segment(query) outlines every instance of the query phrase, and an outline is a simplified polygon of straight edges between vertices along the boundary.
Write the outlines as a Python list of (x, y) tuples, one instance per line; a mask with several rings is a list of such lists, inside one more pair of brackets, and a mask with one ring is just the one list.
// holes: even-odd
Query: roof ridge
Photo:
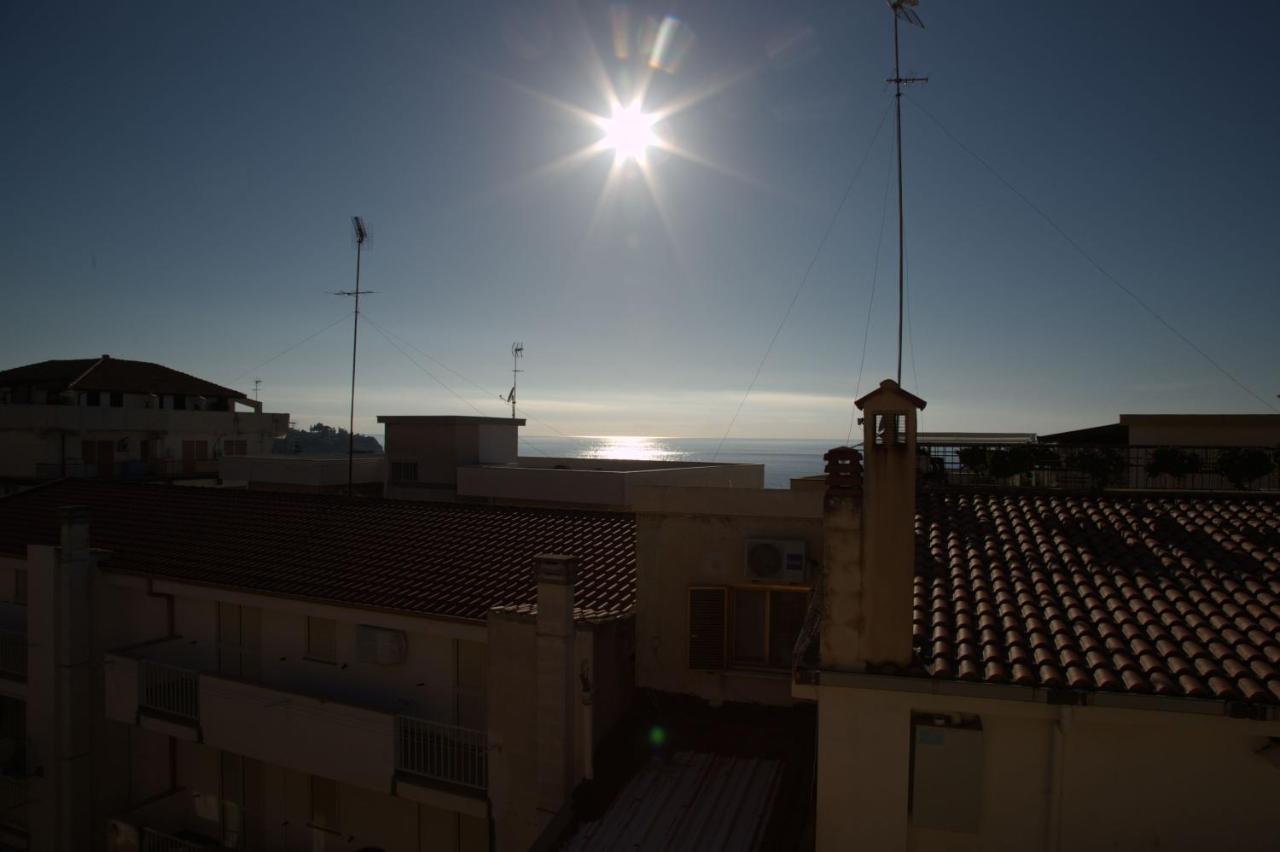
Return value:
[(103, 355), (97, 359), (85, 370), (68, 384), (68, 389), (73, 389), (81, 380), (85, 378), (106, 360), (107, 356)]

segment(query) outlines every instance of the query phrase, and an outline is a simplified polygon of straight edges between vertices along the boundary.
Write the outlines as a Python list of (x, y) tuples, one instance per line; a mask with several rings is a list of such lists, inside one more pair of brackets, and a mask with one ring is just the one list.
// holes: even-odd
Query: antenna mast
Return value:
[(260, 378), (254, 378), (254, 397), (255, 401), (259, 401), (259, 392), (262, 381)]
[(899, 19), (924, 29), (923, 23), (913, 8), (918, 4), (918, 0), (888, 0), (893, 16), (894, 58), (894, 77), (886, 80), (895, 84), (898, 215), (899, 246), (898, 253), (898, 322), (897, 345), (897, 383), (902, 384), (902, 358), (905, 279), (904, 264), (904, 225), (901, 101), (903, 85), (927, 82), (927, 77), (902, 77), (899, 64)]
[(356, 382), (356, 367), (358, 339), (359, 303), (361, 294), (370, 294), (377, 291), (361, 291), (360, 286), (360, 275), (362, 248), (368, 237), (368, 233), (361, 217), (355, 216), (353, 220), (357, 251), (357, 258), (355, 280), (355, 289), (351, 291), (335, 291), (334, 295), (354, 297), (352, 367), (349, 424), (348, 453), (348, 475), (347, 494), (352, 497), (353, 491), (354, 427), (354, 402)]
[(519, 361), (523, 357), (524, 347), (523, 342), (514, 342), (511, 347), (511, 351), (513, 359), (513, 385), (508, 395), (504, 398), (500, 397), (511, 405), (511, 414), (513, 420), (517, 417), (517, 396), (518, 374), (524, 371), (518, 368)]

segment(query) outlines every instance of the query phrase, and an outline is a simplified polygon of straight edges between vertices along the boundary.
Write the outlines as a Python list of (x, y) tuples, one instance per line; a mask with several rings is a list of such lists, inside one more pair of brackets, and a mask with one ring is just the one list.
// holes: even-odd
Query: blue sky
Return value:
[[(696, 158), (651, 151), (645, 174), (631, 164), (603, 192), (614, 161), (607, 151), (556, 170), (543, 167), (599, 139), (600, 129), (557, 103), (605, 114), (602, 74), (625, 100), (645, 75), (643, 60), (615, 56), (607, 3), (0, 3), (0, 78), (7, 115), (0, 145), (1, 364), (102, 354), (159, 361), (248, 391), (259, 377), (267, 406), (306, 421), (345, 422), (351, 324), (341, 322), (273, 362), (261, 362), (345, 316), (354, 268), (350, 215), (363, 215), (374, 237), (363, 266), (370, 324), (362, 326), (358, 427), (372, 432), (379, 413), (504, 413), (495, 396), (509, 387), (510, 342), (526, 343), (521, 395), (535, 434), (723, 435), (861, 159), (867, 161), (735, 425), (734, 437), (844, 437), (859, 369), (892, 151), (891, 87), (890, 15), (882, 2), (722, 2), (675, 6), (625, 4), (632, 43), (648, 21), (675, 15), (693, 40), (677, 67), (652, 72), (644, 106), (653, 110), (704, 95), (657, 126), (660, 135)], [(1054, 219), (1105, 268), (1268, 403), (1280, 389), (1280, 205), (1280, 56), (1273, 48), (1280, 13), (1264, 3), (1225, 12), (1205, 3), (923, 3), (927, 30), (904, 30), (904, 69), (931, 77), (904, 105), (910, 332), (904, 383), (930, 401), (924, 428), (1053, 431), (1111, 421), (1121, 412), (1270, 410), (1221, 374), (1102, 275), (934, 123), (921, 107)], [(861, 389), (894, 372), (894, 212), (891, 192)], [(383, 331), (453, 390), (446, 391), (383, 336)]]

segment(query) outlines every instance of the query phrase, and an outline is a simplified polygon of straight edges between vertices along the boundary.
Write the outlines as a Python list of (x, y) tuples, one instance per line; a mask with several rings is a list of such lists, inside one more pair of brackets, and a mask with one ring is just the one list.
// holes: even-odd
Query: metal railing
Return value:
[(139, 706), (145, 709), (161, 712), (192, 721), (199, 721), (199, 677), (197, 672), (174, 666), (144, 660), (139, 662)]
[(928, 482), (947, 485), (986, 484), (1068, 489), (1113, 488), (1188, 490), (1231, 490), (1270, 491), (1280, 490), (1280, 448), (1257, 447), (1109, 445), (928, 443), (919, 443), (921, 476)]
[(143, 828), (141, 832), (140, 852), (200, 852), (215, 847), (211, 844), (202, 843), (198, 844), (151, 828)]
[(482, 790), (487, 788), (488, 778), (487, 732), (397, 715), (396, 724), (396, 769), (411, 774)]
[(27, 639), (25, 633), (13, 631), (0, 631), (0, 675), (26, 680), (27, 674), (28, 662), (27, 651)]
[(35, 479), (42, 481), (70, 478), (80, 479), (107, 478), (127, 480), (138, 480), (217, 476), (220, 461), (216, 458), (187, 459), (174, 459), (130, 460), (112, 462), (108, 465), (76, 461), (46, 463), (40, 462), (35, 464)]

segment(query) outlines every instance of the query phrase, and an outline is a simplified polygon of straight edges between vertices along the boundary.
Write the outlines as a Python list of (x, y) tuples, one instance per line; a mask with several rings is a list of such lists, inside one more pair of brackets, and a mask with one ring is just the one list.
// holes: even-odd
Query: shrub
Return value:
[(1188, 476), (1199, 472), (1201, 468), (1200, 457), (1194, 453), (1175, 447), (1159, 447), (1154, 450), (1145, 468), (1147, 476), (1154, 479), (1160, 476), (1168, 476), (1174, 480), (1179, 482)]
[(1230, 448), (1220, 452), (1217, 461), (1217, 472), (1224, 476), (1238, 489), (1247, 490), (1249, 484), (1270, 474), (1275, 469), (1275, 462), (1265, 450), (1253, 448)]
[(1125, 458), (1118, 450), (1104, 447), (1096, 447), (1082, 450), (1074, 454), (1071, 460), (1071, 467), (1089, 476), (1094, 487), (1100, 489), (1104, 488), (1125, 472)]

